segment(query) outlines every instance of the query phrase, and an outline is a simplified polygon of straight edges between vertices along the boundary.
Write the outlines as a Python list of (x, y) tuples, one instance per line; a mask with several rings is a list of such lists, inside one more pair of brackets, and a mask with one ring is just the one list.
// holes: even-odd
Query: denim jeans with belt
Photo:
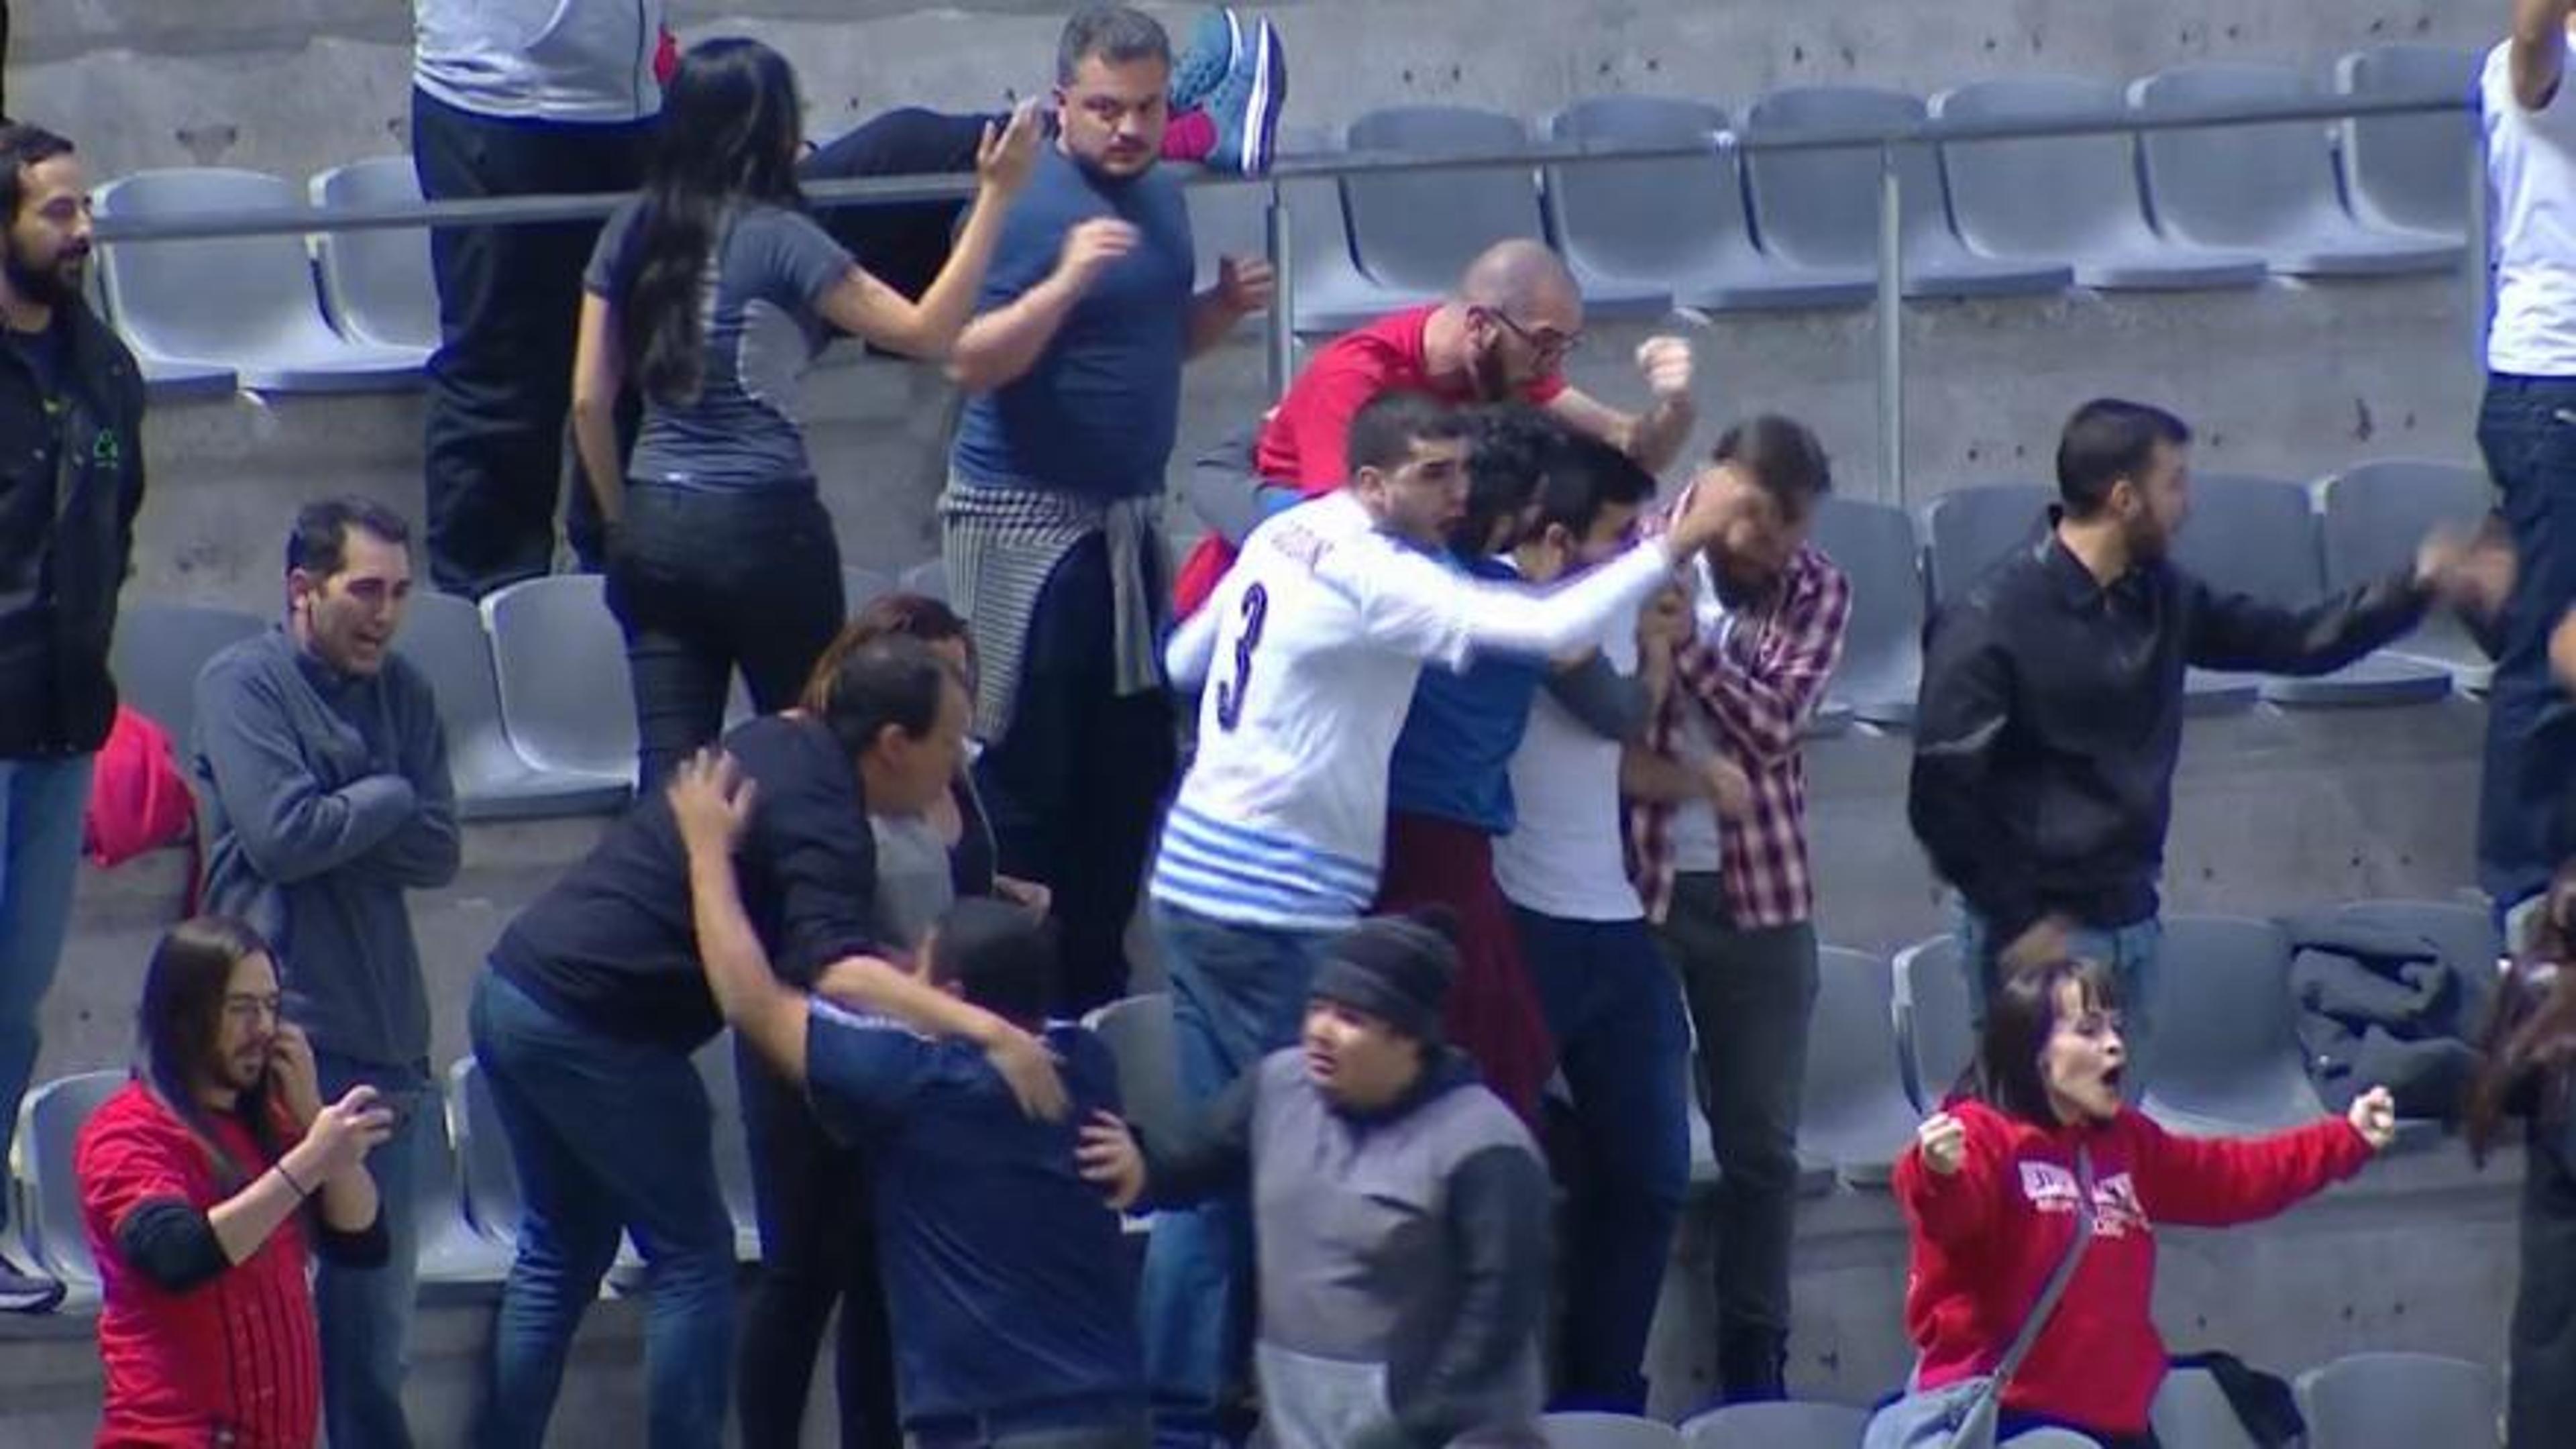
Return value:
[[(0, 1150), (7, 1147), (39, 1053), (39, 1013), (65, 945), (81, 850), (94, 756), (82, 754), (60, 758), (0, 760)], [(5, 1222), (5, 1195), (0, 1195), (0, 1222)]]
[(2558, 863), (2576, 848), (2568, 826), (2571, 797), (2576, 797), (2576, 710), (2548, 669), (2549, 634), (2576, 601), (2576, 378), (2539, 378), (2492, 375), (2482, 403), (2477, 435), (2518, 557), (2517, 578), (2501, 622), (2501, 647), (2492, 679), (2479, 817), (2479, 885), (2503, 909), (2542, 891)]
[[(2070, 954), (2110, 966), (2120, 993), (2121, 1034), (2125, 1053), (2122, 1093), (2134, 1103), (2144, 1091), (2150, 1069), (2149, 1054), (2155, 1025), (2152, 1013), (2157, 986), (2162, 931), (2159, 919), (2151, 918), (2115, 927), (2080, 926), (2070, 934)], [(1963, 904), (1958, 909), (1956, 936), (1960, 958), (1968, 970), (1972, 1019), (1981, 1028), (1987, 1002), (2000, 980), (1997, 955), (2008, 943), (1996, 942), (1985, 920)], [(1948, 1084), (1926, 1084), (1926, 1091), (1943, 1092)]]

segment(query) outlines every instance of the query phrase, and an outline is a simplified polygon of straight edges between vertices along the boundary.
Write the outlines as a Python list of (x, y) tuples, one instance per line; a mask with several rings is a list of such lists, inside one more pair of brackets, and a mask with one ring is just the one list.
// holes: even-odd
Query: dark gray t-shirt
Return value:
[[(779, 207), (758, 204), (734, 212), (718, 237), (702, 287), (703, 381), (698, 397), (682, 405), (649, 399), (628, 472), (631, 479), (709, 490), (754, 488), (813, 477), (798, 423), (801, 378), (830, 335), (819, 313), (819, 300), (846, 277), (854, 259), (810, 217)], [(587, 291), (622, 305), (636, 274), (642, 199), (629, 200), (605, 223), (584, 280)]]

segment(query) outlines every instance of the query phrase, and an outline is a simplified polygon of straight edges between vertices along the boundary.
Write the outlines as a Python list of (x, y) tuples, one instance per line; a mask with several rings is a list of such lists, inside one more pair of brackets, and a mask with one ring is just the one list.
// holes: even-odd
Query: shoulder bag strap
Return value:
[(2078, 1182), (2077, 1225), (2073, 1239), (2039, 1295), (2022, 1326), (1992, 1373), (1998, 1392), (2008, 1383), (2035, 1343), (2070, 1282), (2093, 1237), (2095, 1228), (2094, 1177), (2088, 1146), (2079, 1143), (2076, 1154), (2076, 1171)]

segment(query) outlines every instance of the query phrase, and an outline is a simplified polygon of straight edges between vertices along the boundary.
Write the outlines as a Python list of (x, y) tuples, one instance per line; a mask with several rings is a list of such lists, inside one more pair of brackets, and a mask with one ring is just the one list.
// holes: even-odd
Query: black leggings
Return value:
[(741, 1318), (737, 1386), (743, 1449), (796, 1449), (820, 1339), (836, 1303), (841, 1309), (834, 1366), (842, 1449), (901, 1449), (892, 1344), (876, 1250), (868, 1176), (860, 1155), (828, 1138), (799, 1089), (782, 1079), (738, 1041), (736, 1063), (749, 1146), (762, 1247), (763, 1266)]

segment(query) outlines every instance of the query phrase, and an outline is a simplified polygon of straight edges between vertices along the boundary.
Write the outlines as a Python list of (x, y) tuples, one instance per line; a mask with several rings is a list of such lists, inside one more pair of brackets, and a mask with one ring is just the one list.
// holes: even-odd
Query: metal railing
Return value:
[[(1902, 153), (1909, 148), (1955, 144), (2450, 114), (2462, 116), (2462, 185), (2469, 195), (2465, 285), (2469, 295), (2470, 347), (2481, 357), (2489, 303), (2487, 202), (2483, 147), (2473, 95), (2427, 94), (2398, 96), (2336, 96), (2148, 114), (1933, 118), (1897, 125), (1759, 131), (1715, 130), (1686, 143), (1628, 144), (1546, 141), (1492, 153), (1336, 152), (1284, 157), (1262, 178), (1195, 177), (1193, 186), (1258, 186), (1268, 191), (1264, 248), (1278, 272), (1278, 294), (1266, 320), (1267, 380), (1273, 397), (1284, 393), (1295, 372), (1293, 226), (1281, 187), (1290, 181), (1480, 170), (1528, 170), (1587, 163), (1693, 159), (1754, 152), (1877, 149), (1880, 160), (1875, 310), (1878, 442), (1882, 475), (1900, 502), (1905, 496), (1903, 309), (1904, 266)], [(335, 206), (261, 208), (172, 216), (99, 218), (96, 237), (105, 244), (443, 226), (512, 225), (604, 218), (627, 193)], [(804, 188), (816, 209), (967, 199), (976, 191), (972, 175), (948, 174), (821, 181)]]

